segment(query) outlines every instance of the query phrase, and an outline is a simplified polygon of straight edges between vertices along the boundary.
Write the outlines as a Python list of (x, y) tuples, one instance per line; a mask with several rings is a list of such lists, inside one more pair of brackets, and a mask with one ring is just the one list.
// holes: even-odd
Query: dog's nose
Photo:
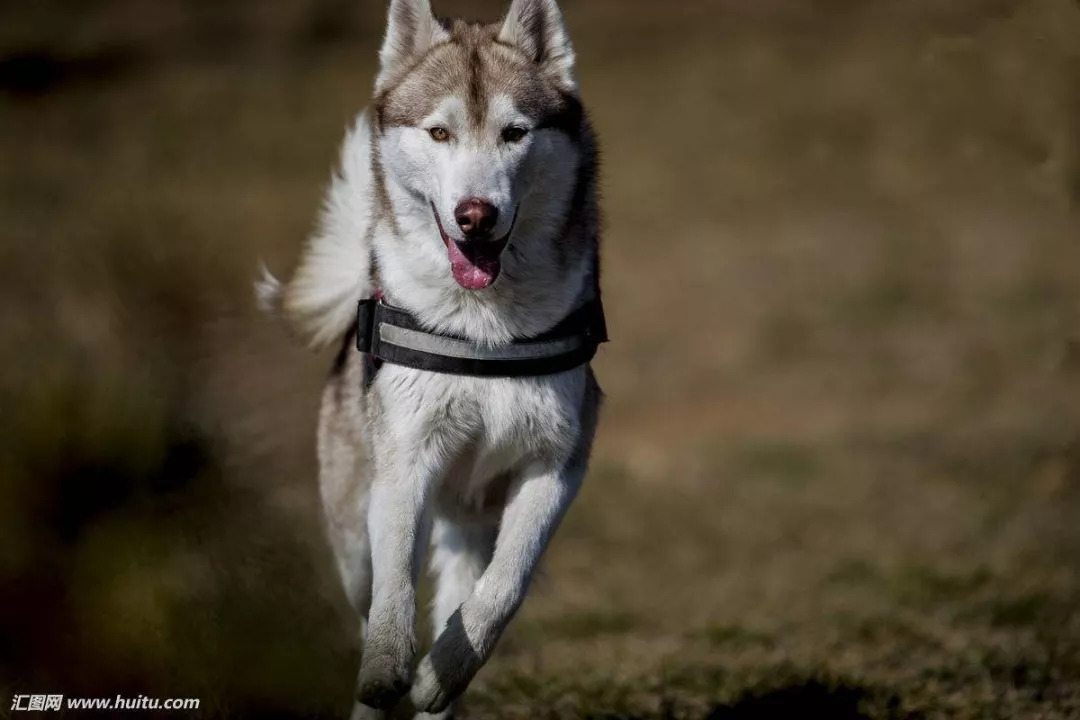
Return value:
[(455, 208), (455, 218), (460, 228), (467, 237), (482, 237), (492, 232), (498, 220), (499, 212), (496, 207), (476, 197), (465, 200)]

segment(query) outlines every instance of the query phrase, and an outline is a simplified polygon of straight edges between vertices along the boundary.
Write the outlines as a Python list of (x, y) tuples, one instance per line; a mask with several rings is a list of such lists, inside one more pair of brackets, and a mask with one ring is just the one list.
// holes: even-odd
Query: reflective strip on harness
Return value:
[(487, 347), (460, 340), (393, 326), (381, 322), (379, 326), (380, 341), (411, 350), (454, 358), (474, 360), (508, 360), (537, 359), (555, 357), (580, 349), (585, 341), (584, 336), (575, 336), (565, 339), (536, 342), (519, 343), (502, 347)]

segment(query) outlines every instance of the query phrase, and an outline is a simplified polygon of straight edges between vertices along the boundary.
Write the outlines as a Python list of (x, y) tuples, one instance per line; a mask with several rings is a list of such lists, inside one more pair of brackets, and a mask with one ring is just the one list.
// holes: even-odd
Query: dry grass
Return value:
[[(606, 291), (614, 340), (597, 363), (608, 397), (592, 478), (547, 557), (545, 576), (472, 691), (466, 717), (639, 718), (1066, 718), (1080, 716), (1080, 191), (1080, 8), (1068, 0), (633, 2), (568, 4), (586, 91), (606, 148)], [(357, 663), (354, 634), (320, 537), (312, 465), (314, 412), (327, 358), (310, 356), (253, 313), (248, 286), (260, 257), (284, 270), (310, 225), (344, 125), (365, 100), (383, 9), (340, 0), (212, 3), (172, 0), (48, 1), (0, 5), (0, 408), (0, 691), (202, 696), (205, 717), (342, 715)], [(445, 2), (442, 9), (494, 17), (498, 2)]]

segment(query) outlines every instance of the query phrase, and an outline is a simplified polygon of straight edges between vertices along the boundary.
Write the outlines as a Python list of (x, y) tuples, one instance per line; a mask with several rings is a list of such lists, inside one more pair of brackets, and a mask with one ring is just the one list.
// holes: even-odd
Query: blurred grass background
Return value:
[[(1067, 718), (1080, 716), (1080, 34), (1080, 6), (1071, 0), (823, 0), (566, 2), (584, 90), (605, 147), (605, 290), (614, 340), (596, 363), (608, 396), (591, 478), (547, 557), (545, 575), (469, 696), (467, 718)], [(252, 309), (250, 285), (260, 258), (286, 272), (311, 225), (345, 125), (367, 100), (385, 7), (356, 0), (16, 0), (0, 3), (0, 671), (0, 692), (202, 697), (201, 717), (342, 717), (348, 706), (358, 657), (355, 634), (320, 531), (312, 447), (318, 392), (330, 360), (311, 355)], [(505, 9), (495, 0), (436, 0), (438, 12), (495, 18)]]

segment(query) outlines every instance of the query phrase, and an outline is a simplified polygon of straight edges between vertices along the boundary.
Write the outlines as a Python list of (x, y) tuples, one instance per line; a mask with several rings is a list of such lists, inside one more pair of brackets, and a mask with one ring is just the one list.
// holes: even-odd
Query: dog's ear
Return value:
[(434, 15), (429, 0), (390, 0), (388, 22), (385, 39), (380, 52), (380, 68), (376, 82), (376, 94), (383, 92), (418, 58), (434, 45), (449, 39), (449, 34)]
[(572, 46), (559, 8), (555, 0), (514, 0), (499, 32), (499, 41), (515, 46), (540, 65), (543, 71), (560, 87), (574, 93), (577, 88), (573, 73), (575, 60)]

